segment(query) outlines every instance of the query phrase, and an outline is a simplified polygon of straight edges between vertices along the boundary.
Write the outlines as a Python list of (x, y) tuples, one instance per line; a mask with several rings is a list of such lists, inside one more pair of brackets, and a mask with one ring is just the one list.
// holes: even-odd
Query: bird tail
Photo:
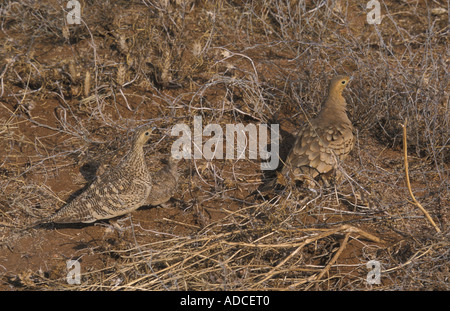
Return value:
[(40, 219), (29, 224), (21, 226), (17, 224), (11, 223), (0, 222), (0, 226), (14, 228), (19, 229), (19, 232), (25, 231), (33, 228), (39, 225), (47, 223), (46, 219), (44, 218), (45, 219)]

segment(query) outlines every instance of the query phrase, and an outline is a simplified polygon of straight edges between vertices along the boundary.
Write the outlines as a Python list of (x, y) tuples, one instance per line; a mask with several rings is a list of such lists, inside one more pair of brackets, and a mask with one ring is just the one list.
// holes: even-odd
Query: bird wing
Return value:
[(350, 152), (353, 149), (355, 141), (351, 125), (343, 124), (338, 125), (334, 125), (330, 126), (323, 132), (322, 136), (325, 143), (330, 150), (332, 150), (339, 160), (343, 160)]
[(142, 205), (150, 192), (151, 186), (145, 182), (135, 178), (123, 178), (119, 172), (113, 169), (95, 179), (93, 183), (82, 193), (48, 219), (49, 222), (62, 223), (71, 223), (80, 222), (89, 223), (101, 219), (106, 219), (122, 215), (132, 211), (136, 209)]
[(351, 129), (345, 126), (331, 125), (324, 127), (310, 126), (305, 127), (298, 132), (297, 138), (286, 160), (286, 165), (283, 169), (282, 173), (287, 173), (289, 169), (298, 170), (302, 171), (302, 167), (309, 169), (303, 173), (311, 172), (311, 168), (315, 172), (312, 177), (328, 172), (336, 167), (336, 157), (341, 160), (350, 152), (353, 147), (354, 143), (353, 135)]

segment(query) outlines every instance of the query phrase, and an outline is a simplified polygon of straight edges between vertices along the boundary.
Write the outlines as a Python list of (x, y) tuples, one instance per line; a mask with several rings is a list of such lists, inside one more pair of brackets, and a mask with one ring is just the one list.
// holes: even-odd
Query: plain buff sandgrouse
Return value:
[(179, 160), (169, 156), (168, 163), (162, 168), (158, 171), (152, 174), (152, 188), (148, 197), (146, 204), (152, 206), (163, 205), (170, 200), (177, 190), (179, 176), (178, 172), (177, 167)]
[(295, 142), (286, 159), (281, 175), (288, 180), (301, 180), (311, 185), (316, 177), (320, 176), (327, 183), (326, 176), (335, 170), (339, 162), (344, 160), (353, 148), (354, 144), (353, 126), (346, 113), (346, 102), (342, 93), (350, 80), (349, 76), (340, 75), (333, 78), (331, 81), (327, 98), (320, 112), (316, 117), (305, 124), (297, 133)]
[(144, 159), (144, 154), (143, 147), (150, 137), (153, 129), (149, 127), (145, 127), (136, 130), (131, 149), (118, 165), (109, 169), (95, 179), (84, 192), (51, 216), (40, 223), (76, 223), (80, 222), (85, 223), (90, 223), (98, 220), (111, 218), (123, 215), (133, 211), (141, 206), (145, 205), (152, 188), (152, 179)]

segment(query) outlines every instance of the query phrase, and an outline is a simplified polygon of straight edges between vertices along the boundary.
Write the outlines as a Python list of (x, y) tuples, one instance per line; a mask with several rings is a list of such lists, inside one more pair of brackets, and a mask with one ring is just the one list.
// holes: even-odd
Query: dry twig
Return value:
[(439, 234), (441, 231), (432, 218), (422, 205), (417, 201), (412, 191), (409, 176), (408, 162), (407, 153), (407, 119), (406, 119), (404, 124), (401, 124), (401, 125), (403, 129), (403, 139), (404, 159), (405, 171), (407, 187), (415, 205), (419, 208), (436, 230)]

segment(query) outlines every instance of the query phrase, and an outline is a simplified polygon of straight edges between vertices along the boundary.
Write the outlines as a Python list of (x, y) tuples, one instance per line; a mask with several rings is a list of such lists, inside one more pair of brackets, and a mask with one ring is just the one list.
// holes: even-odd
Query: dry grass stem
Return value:
[[(67, 24), (65, 0), (0, 0), (0, 212), (0, 290), (345, 290), (449, 290), (450, 220), (449, 76), (448, 41), (448, 1), (406, 1), (380, 0), (383, 18), (380, 24), (368, 24), (365, 3), (347, 0), (325, 1), (177, 1), (134, 0), (124, 1), (82, 1), (81, 24)], [(181, 125), (195, 137), (194, 120), (202, 120), (201, 139), (190, 145), (203, 156), (179, 161), (179, 185), (173, 199), (163, 206), (143, 206), (127, 217), (92, 224), (46, 225), (29, 228), (36, 221), (48, 216), (82, 193), (101, 173), (120, 162), (128, 150), (135, 128), (148, 123), (155, 127), (154, 135), (144, 149), (146, 165), (153, 173), (166, 163), (177, 137), (171, 135), (174, 125)], [(261, 186), (279, 175), (297, 132), (320, 112), (331, 77), (341, 74), (353, 77), (343, 94), (355, 133), (356, 145), (327, 185), (315, 180), (311, 188), (281, 178), (278, 186), (263, 193)], [(279, 169), (272, 171), (261, 171), (262, 155), (250, 159), (249, 146), (254, 142), (250, 133), (245, 133), (244, 159), (239, 159), (235, 135), (234, 159), (226, 159), (226, 125), (256, 126), (279, 124)], [(67, 259), (79, 260), (81, 270), (80, 284), (67, 284)], [(367, 284), (367, 263), (373, 259), (381, 263), (381, 284)], [(207, 148), (221, 149), (210, 143), (214, 136), (223, 137), (223, 158), (204, 159)], [(273, 148), (270, 130), (266, 140), (257, 135), (257, 151)], [(207, 132), (206, 126), (213, 124), (219, 133)]]
[(436, 230), (439, 234), (441, 231), (434, 221), (430, 215), (420, 203), (416, 199), (412, 191), (410, 181), (409, 174), (409, 170), (407, 154), (407, 120), (406, 118), (404, 124), (401, 124), (401, 125), (403, 129), (403, 140), (404, 158), (405, 172), (407, 187), (410, 195), (413, 200), (414, 203), (421, 211)]

